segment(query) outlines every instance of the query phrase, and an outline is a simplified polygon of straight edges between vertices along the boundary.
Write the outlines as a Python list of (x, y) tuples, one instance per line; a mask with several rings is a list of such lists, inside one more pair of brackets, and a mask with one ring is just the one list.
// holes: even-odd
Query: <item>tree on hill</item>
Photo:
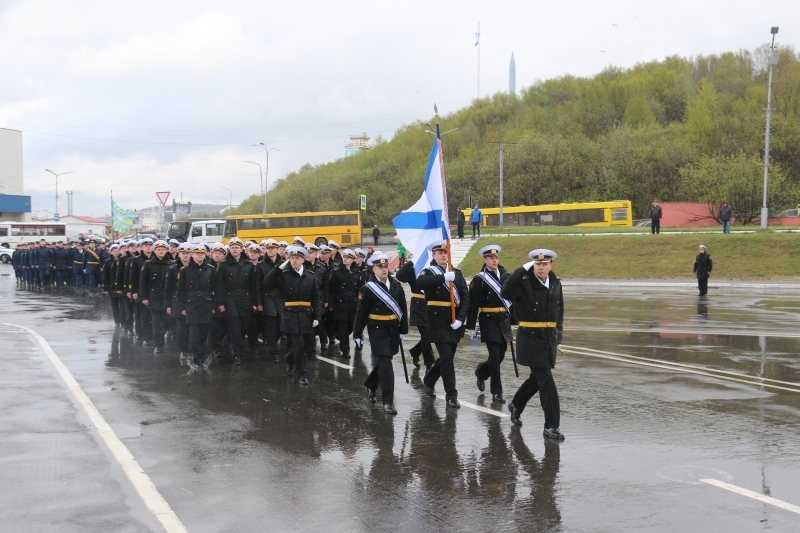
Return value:
[[(442, 131), (459, 128), (442, 139), (451, 214), (471, 198), (488, 207), (498, 204), (498, 139), (507, 140), (504, 163), (506, 206), (567, 202), (631, 199), (637, 219), (647, 216), (650, 201), (721, 201), (760, 195), (761, 180), (754, 170), (762, 159), (769, 49), (763, 45), (760, 49), (689, 58), (673, 56), (623, 69), (610, 67), (590, 78), (567, 76), (538, 82), (522, 90), (520, 96), (498, 93), (441, 118)], [(391, 140), (359, 155), (314, 166), (308, 164), (277, 182), (268, 194), (268, 212), (276, 212), (356, 209), (359, 193), (368, 195), (368, 209), (363, 220), (366, 226), (391, 224), (391, 219), (419, 198), (432, 139), (423, 121), (402, 127)], [(792, 48), (780, 48), (780, 60), (773, 73), (773, 130), (771, 155), (770, 206), (773, 211), (798, 204), (800, 180), (800, 59)], [(255, 195), (241, 204), (237, 213), (260, 213), (260, 195)], [(741, 199), (741, 213), (750, 213), (751, 204)]]

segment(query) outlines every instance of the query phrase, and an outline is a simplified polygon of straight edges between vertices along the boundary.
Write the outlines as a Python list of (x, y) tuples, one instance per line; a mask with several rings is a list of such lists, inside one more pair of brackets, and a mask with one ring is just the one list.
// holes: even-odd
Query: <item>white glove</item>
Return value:
[(455, 280), (455, 272), (450, 271), (452, 272), (447, 272), (444, 274), (444, 278), (446, 282), (451, 282)]
[(523, 265), (523, 268), (526, 270), (530, 270), (534, 263), (534, 261), (531, 261)]
[(317, 320), (313, 320), (312, 323), (312, 327), (317, 327), (319, 325), (319, 321)]
[(356, 338), (358, 339), (354, 339), (355, 344), (357, 348), (361, 349), (362, 348), (364, 343), (363, 338)]
[(405, 334), (400, 334), (400, 339), (402, 342), (405, 338)]
[(284, 261), (279, 268), (282, 270), (286, 270), (288, 267), (290, 263), (287, 259), (286, 261)]
[(463, 322), (461, 320), (457, 320), (451, 324), (451, 329), (456, 330), (457, 330), (462, 326)]

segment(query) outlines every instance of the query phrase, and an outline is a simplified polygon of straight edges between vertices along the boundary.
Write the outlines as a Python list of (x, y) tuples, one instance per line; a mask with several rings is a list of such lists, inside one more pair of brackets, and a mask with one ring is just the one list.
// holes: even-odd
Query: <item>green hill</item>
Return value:
[[(597, 200), (632, 199), (635, 218), (646, 218), (650, 201), (729, 201), (738, 216), (753, 216), (761, 205), (767, 75), (769, 48), (764, 46), (752, 52), (744, 51), (692, 58), (670, 57), (625, 69), (609, 68), (590, 78), (567, 76), (535, 83), (517, 96), (499, 93), (441, 118), (442, 131), (459, 128), (442, 138), (450, 213), (476, 199), (484, 206), (498, 206), (498, 153), (496, 141), (502, 138), (508, 143), (505, 149), (505, 202), (506, 206)], [(369, 196), (364, 225), (388, 225), (392, 218), (419, 198), (432, 139), (423, 122), (402, 127), (390, 142), (382, 142), (366, 153), (316, 166), (306, 165), (277, 183), (268, 196), (269, 212), (308, 211), (356, 208), (359, 193)], [(795, 50), (782, 47), (778, 65), (774, 68), (771, 165), (768, 203), (773, 211), (796, 205), (800, 196), (800, 62)], [(241, 204), (238, 214), (261, 212), (257, 194)]]

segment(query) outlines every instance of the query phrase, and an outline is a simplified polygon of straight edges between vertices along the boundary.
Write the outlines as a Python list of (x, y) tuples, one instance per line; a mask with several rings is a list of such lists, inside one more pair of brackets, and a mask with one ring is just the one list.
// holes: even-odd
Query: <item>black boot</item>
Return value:
[(242, 363), (242, 354), (240, 353), (234, 353), (234, 364), (238, 366), (240, 366)]

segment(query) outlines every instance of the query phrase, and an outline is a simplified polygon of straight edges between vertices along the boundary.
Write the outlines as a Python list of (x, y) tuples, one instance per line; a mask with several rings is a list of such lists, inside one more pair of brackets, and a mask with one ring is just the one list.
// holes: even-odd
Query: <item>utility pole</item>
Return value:
[(779, 54), (774, 52), (774, 45), (775, 35), (778, 33), (779, 27), (772, 27), (771, 30), (772, 37), (768, 84), (768, 97), (766, 113), (766, 129), (764, 159), (764, 175), (763, 198), (763, 206), (761, 212), (761, 221), (760, 228), (765, 231), (768, 227), (768, 209), (767, 205), (768, 187), (768, 172), (771, 122), (771, 96), (772, 84), (773, 66), (778, 63)]
[(505, 143), (503, 140), (503, 134), (501, 131), (500, 136), (500, 140), (497, 142), (489, 142), (489, 144), (499, 144), (499, 228), (503, 228), (504, 224), (504, 217), (503, 213), (504, 201), (504, 144), (518, 144), (516, 143)]
[(56, 179), (55, 202), (56, 206), (55, 204), (54, 219), (56, 214), (60, 216), (60, 197), (58, 193), (58, 180), (59, 176), (69, 174), (75, 171), (70, 171), (62, 173), (57, 173), (48, 169), (44, 169), (48, 172), (54, 175)]
[(265, 177), (265, 184), (263, 192), (263, 213), (266, 214), (266, 201), (268, 186), (268, 180), (269, 158), (269, 152), (273, 150), (280, 151), (279, 149), (275, 148), (269, 148), (262, 142), (252, 145), (254, 146), (261, 146), (265, 151), (266, 156)]
[(480, 99), (480, 24), (479, 20), (477, 24), (476, 41), (475, 45), (477, 48), (477, 98)]

